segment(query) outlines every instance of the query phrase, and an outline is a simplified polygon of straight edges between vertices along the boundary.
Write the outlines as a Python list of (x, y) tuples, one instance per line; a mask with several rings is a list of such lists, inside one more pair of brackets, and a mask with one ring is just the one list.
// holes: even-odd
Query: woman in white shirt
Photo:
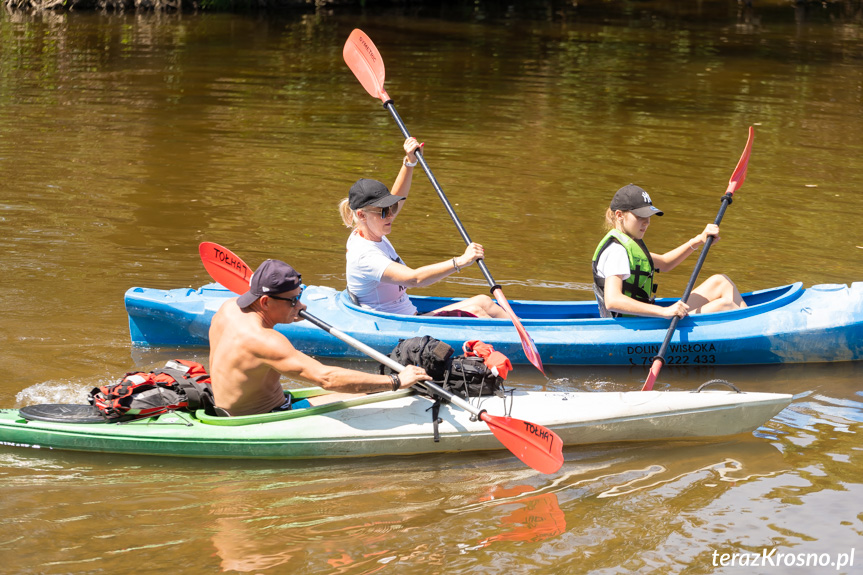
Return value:
[[(409, 193), (414, 166), (418, 163), (415, 153), (419, 146), (415, 138), (408, 138), (404, 144), (405, 156), (391, 193), (379, 180), (361, 179), (352, 185), (348, 196), (339, 203), (339, 211), (346, 226), (353, 229), (347, 241), (346, 272), (348, 290), (361, 306), (390, 313), (415, 315), (417, 310), (406, 293), (407, 288), (429, 286), (471, 265), (484, 255), (483, 246), (472, 242), (461, 255), (436, 263), (414, 269), (405, 264), (386, 237), (391, 232), (393, 222)], [(488, 295), (479, 295), (430, 312), (425, 315), (441, 315), (507, 318), (507, 314)]]

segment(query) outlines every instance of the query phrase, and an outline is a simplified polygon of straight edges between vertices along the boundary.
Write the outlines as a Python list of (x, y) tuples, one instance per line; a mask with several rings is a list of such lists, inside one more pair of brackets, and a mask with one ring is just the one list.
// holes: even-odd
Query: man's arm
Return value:
[[(393, 390), (393, 379), (388, 375), (368, 373), (324, 364), (296, 349), (287, 338), (277, 332), (269, 333), (266, 352), (262, 359), (274, 369), (287, 376), (298, 376), (331, 391), (346, 393), (368, 393)], [(418, 382), (431, 380), (424, 369), (414, 366), (407, 366), (399, 375), (401, 389), (409, 387)]]

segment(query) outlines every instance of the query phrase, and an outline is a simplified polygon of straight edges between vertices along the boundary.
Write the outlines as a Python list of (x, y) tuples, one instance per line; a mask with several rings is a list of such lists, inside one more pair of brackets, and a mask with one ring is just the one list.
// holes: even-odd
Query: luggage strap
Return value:
[(441, 405), (441, 398), (435, 398), (434, 404), (430, 407), (425, 410), (427, 411), (431, 410), (432, 413), (433, 433), (434, 442), (440, 442), (439, 425), (442, 421), (439, 416), (439, 413)]

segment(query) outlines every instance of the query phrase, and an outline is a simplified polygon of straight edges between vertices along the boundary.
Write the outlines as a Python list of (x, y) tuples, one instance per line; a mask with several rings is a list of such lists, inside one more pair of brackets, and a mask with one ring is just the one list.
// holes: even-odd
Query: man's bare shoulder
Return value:
[(262, 328), (255, 333), (257, 349), (257, 354), (264, 359), (274, 361), (280, 361), (288, 358), (297, 356), (301, 353), (293, 346), (287, 337), (274, 329), (268, 329)]
[(214, 316), (214, 319), (226, 317), (227, 316), (240, 315), (244, 314), (237, 304), (237, 298), (232, 298), (224, 301), (221, 305)]
[(287, 338), (282, 334), (274, 329), (266, 327), (262, 324), (260, 316), (253, 312), (243, 310), (238, 307), (235, 299), (224, 303), (215, 316), (213, 321), (219, 320), (219, 327), (223, 334), (231, 333), (231, 340), (241, 340), (244, 347), (255, 351), (256, 355), (272, 357), (279, 356), (296, 352), (296, 350)]

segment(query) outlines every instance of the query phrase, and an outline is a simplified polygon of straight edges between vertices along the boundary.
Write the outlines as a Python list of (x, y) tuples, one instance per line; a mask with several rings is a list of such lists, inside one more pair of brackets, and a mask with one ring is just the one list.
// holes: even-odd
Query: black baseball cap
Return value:
[(616, 210), (629, 211), (640, 217), (649, 217), (655, 215), (661, 216), (665, 214), (653, 205), (650, 197), (646, 191), (637, 185), (629, 184), (619, 189), (615, 194), (611, 202), (610, 207), (612, 211)]
[(250, 289), (238, 298), (237, 303), (240, 308), (245, 308), (249, 306), (262, 296), (269, 294), (277, 294), (292, 291), (301, 285), (301, 275), (291, 266), (280, 260), (268, 259), (261, 264), (253, 274), (250, 280)]
[(382, 208), (394, 205), (398, 202), (405, 199), (404, 197), (392, 194), (384, 184), (378, 181), (364, 178), (360, 179), (351, 186), (349, 194), (349, 207), (353, 210), (368, 207), (378, 207)]

